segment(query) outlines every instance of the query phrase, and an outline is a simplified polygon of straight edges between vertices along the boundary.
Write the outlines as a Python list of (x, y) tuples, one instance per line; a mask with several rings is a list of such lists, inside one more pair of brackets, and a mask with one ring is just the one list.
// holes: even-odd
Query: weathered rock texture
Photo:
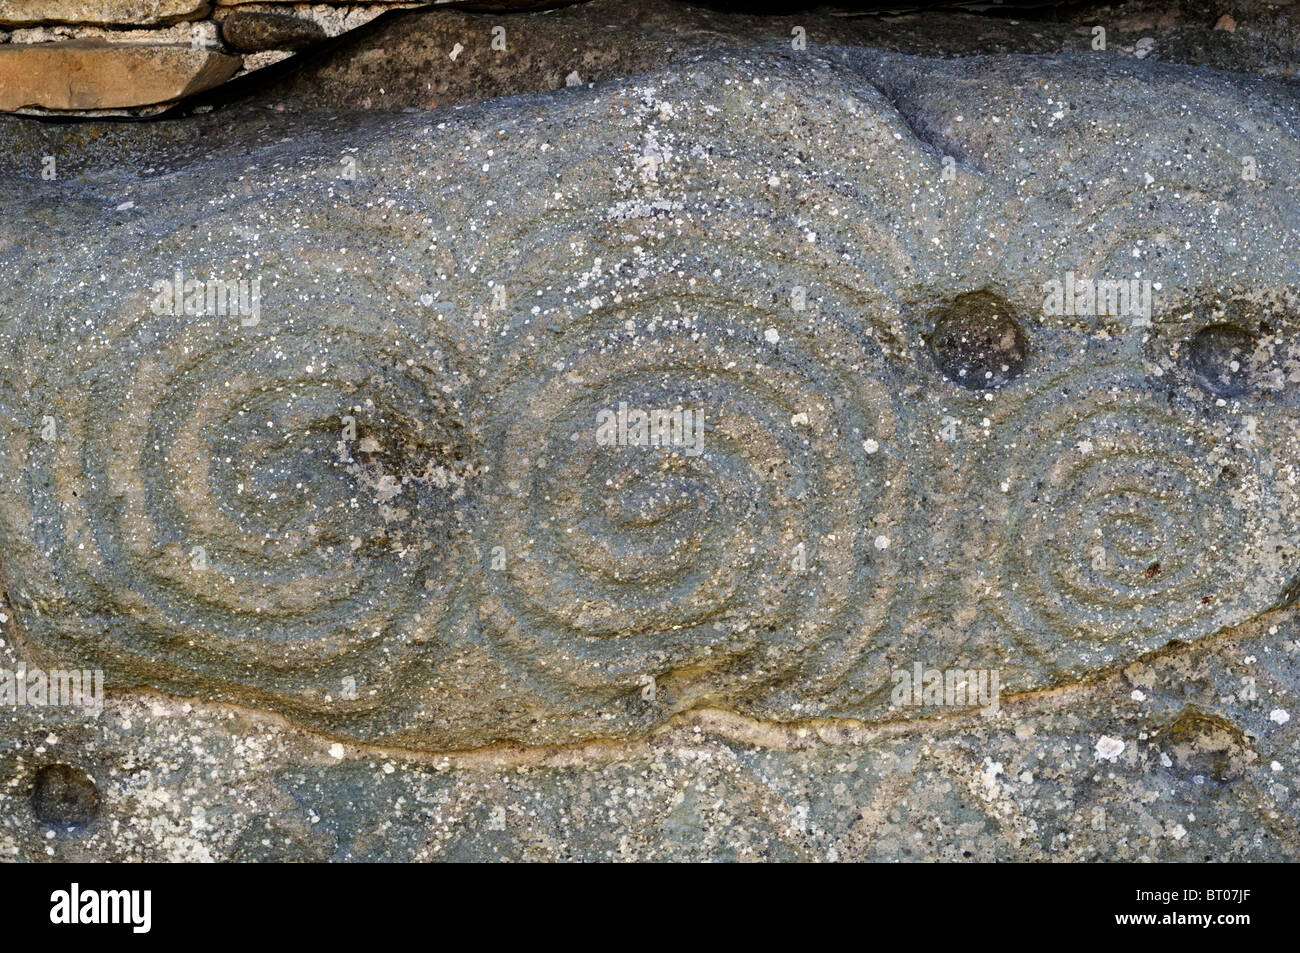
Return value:
[[(405, 15), (348, 37), (328, 58), (308, 62), (301, 71), (256, 94), (258, 99), (296, 109), (314, 106), (341, 108), (428, 108), (502, 95), (562, 88), (574, 81), (591, 83), (654, 69), (681, 57), (722, 49), (745, 49), (766, 43), (790, 48), (797, 44), (868, 46), (927, 56), (964, 56), (979, 53), (1087, 53), (1105, 58), (1134, 58), (1139, 40), (1156, 39), (1146, 58), (1290, 76), (1300, 58), (1300, 21), (1283, 7), (1252, 10), (1236, 34), (1216, 30), (1190, 13), (1145, 16), (1140, 10), (1079, 11), (1037, 23), (948, 11), (898, 17), (865, 16), (845, 17), (818, 10), (750, 17), (666, 0), (630, 3), (619, 0), (595, 0), (533, 16), (505, 17), (482, 16), (455, 9), (439, 9)], [(1108, 27), (1105, 49), (1093, 50), (1093, 23)]]
[(307, 47), (325, 37), (325, 31), (320, 25), (307, 18), (278, 13), (255, 11), (239, 11), (225, 18), (221, 24), (221, 36), (231, 47), (242, 52), (253, 52), (277, 49), (295, 50)]
[[(185, 4), (122, 4), (92, 5), (57, 3), (1, 7), (0, 25), (15, 28), (0, 35), (5, 61), (4, 90), (0, 97), (0, 110), (45, 113), (148, 116), (162, 111), (158, 106), (201, 92), (242, 72), (254, 71), (394, 10), (420, 4), (378, 3), (357, 5), (258, 4), (235, 7)], [(181, 45), (195, 54), (189, 58), (178, 55)], [(245, 58), (229, 56), (236, 51), (251, 54)]]
[(204, 15), (211, 9), (208, 0), (0, 0), (0, 26), (8, 27), (55, 23), (99, 25), (146, 25), (165, 24), (194, 19)]
[(184, 46), (143, 45), (129, 46), (93, 41), (72, 40), (29, 47), (0, 46), (0, 109), (9, 110), (36, 107), (58, 110), (101, 110), (166, 103), (215, 86), (231, 77), (239, 69), (240, 59), (212, 51)]
[[(144, 695), (120, 695), (97, 722), (22, 709), (0, 736), (0, 856), (17, 860), (450, 861), (507, 859), (537, 861), (793, 860), (810, 861), (1294, 861), (1300, 853), (1296, 829), (1296, 730), (1268, 719), (1272, 707), (1297, 705), (1300, 628), (1291, 612), (1233, 634), (1163, 654), (1089, 684), (1005, 703), (999, 719), (953, 716), (868, 726), (810, 720), (789, 728), (759, 724), (716, 711), (693, 712), (641, 741), (543, 749), (497, 749), (436, 756), (342, 744), (249, 712)], [(42, 767), (65, 764), (67, 778), (87, 769), (99, 780), (98, 793), (74, 787), (54, 806), (63, 822), (84, 817), (102, 793), (93, 821), (77, 825), (42, 822), (49, 794), (35, 786)], [(1114, 760), (1098, 759), (1099, 738), (1123, 739), (1125, 748)], [(1261, 686), (1253, 701), (1242, 697), (1248, 679)], [(1206, 725), (1202, 706), (1218, 714)]]
[[(1291, 87), (1202, 70), (1083, 56), (1001, 56), (942, 62), (858, 50), (756, 51), (701, 56), (636, 79), (429, 114), (222, 114), (170, 129), (105, 129), (90, 148), (64, 130), (8, 124), (2, 160), (30, 186), (7, 200), (0, 255), (16, 289), (0, 341), (0, 549), (9, 599), (7, 648), (32, 665), (105, 669), (111, 705), (97, 722), (26, 707), (9, 714), (1, 846), (20, 856), (447, 857), (1295, 857), (1297, 500), (1300, 115)], [(620, 405), (702, 411), (703, 453), (597, 445), (597, 416)], [(92, 775), (103, 798), (95, 818), (46, 842), (26, 803), (36, 768), (63, 761)], [(915, 666), (998, 672), (1004, 698), (997, 712), (898, 703), (895, 674)], [(1045, 286), (1079, 276), (1153, 282), (1151, 310), (1045, 309)], [(41, 180), (47, 154), (65, 178)]]
[[(268, 85), (253, 95), (280, 108), (326, 107), (371, 108), (433, 107), (498, 95), (559, 88), (658, 68), (681, 56), (768, 43), (872, 46), (925, 56), (956, 56), (994, 52), (1036, 53), (1069, 52), (1180, 62), (1293, 78), (1300, 55), (1300, 20), (1294, 0), (1242, 0), (1211, 6), (1192, 0), (1173, 4), (1140, 0), (1096, 6), (1017, 0), (998, 5), (991, 16), (939, 9), (922, 0), (902, 16), (885, 0), (855, 11), (784, 6), (780, 15), (750, 16), (669, 0), (603, 0), (574, 4), (542, 0), (507, 0), (457, 5), (380, 2), (362, 4), (267, 2), (218, 4), (177, 20), (144, 12), (134, 21), (124, 7), (99, 7), (98, 19), (18, 21), (7, 39), (37, 64), (41, 44), (73, 39), (165, 46), (179, 42), (216, 52), (245, 53), (238, 75), (242, 78), (307, 50), (312, 52), (258, 79)], [(163, 93), (142, 88), (126, 109), (136, 115), (152, 115)], [(31, 99), (60, 102), (65, 95), (54, 78)], [(321, 43), (352, 32), (339, 50)], [(63, 16), (74, 17), (77, 6), (58, 4)], [(372, 23), (383, 14), (400, 12), (402, 18)], [(245, 86), (228, 92), (231, 97), (249, 95)], [(281, 73), (301, 68), (296, 77), (284, 80)], [(119, 53), (124, 64), (137, 54)], [(69, 110), (93, 115), (104, 110)]]

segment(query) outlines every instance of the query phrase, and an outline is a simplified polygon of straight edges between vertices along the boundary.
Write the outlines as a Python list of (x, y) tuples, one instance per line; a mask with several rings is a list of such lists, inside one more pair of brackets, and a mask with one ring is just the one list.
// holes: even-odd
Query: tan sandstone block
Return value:
[(167, 24), (204, 15), (208, 12), (209, 0), (0, 0), (0, 27), (32, 26), (47, 23), (62, 23), (96, 25), (148, 25)]
[(0, 110), (36, 107), (58, 110), (84, 110), (124, 108), (164, 103), (210, 88), (230, 78), (240, 67), (240, 58), (184, 45), (128, 45), (81, 40), (64, 42), (0, 46)]

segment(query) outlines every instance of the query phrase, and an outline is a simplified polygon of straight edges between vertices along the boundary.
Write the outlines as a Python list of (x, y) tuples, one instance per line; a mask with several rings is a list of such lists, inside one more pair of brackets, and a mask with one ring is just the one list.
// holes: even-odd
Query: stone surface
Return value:
[(0, 26), (9, 27), (56, 23), (108, 25), (152, 25), (172, 23), (205, 15), (211, 9), (208, 0), (0, 0)]
[[(361, 108), (437, 107), (494, 96), (566, 88), (574, 77), (578, 83), (596, 82), (655, 69), (683, 56), (767, 44), (789, 47), (798, 28), (807, 43), (843, 45), (871, 43), (896, 34), (901, 43), (913, 33), (905, 27), (883, 24), (880, 20), (837, 17), (818, 12), (793, 15), (740, 15), (667, 0), (629, 3), (618, 0), (598, 0), (529, 16), (499, 17), (464, 9), (442, 9), (409, 14), (347, 38), (334, 54), (258, 94), (258, 99), (304, 107)], [(1059, 49), (1074, 42), (1067, 27), (1049, 28), (1050, 37), (1033, 39), (1008, 31), (992, 18), (963, 17), (947, 30), (939, 29), (933, 44), (958, 50), (997, 48), (999, 39), (1009, 48)]]
[[(678, 58), (721, 49), (744, 49), (768, 43), (789, 49), (796, 40), (812, 45), (866, 46), (931, 57), (967, 56), (980, 53), (1085, 53), (1106, 58), (1131, 59), (1143, 37), (1157, 40), (1151, 59), (1293, 77), (1300, 58), (1300, 17), (1292, 7), (1253, 3), (1238, 35), (1216, 31), (1192, 9), (1183, 12), (1160, 3), (1159, 14), (1146, 14), (1142, 2), (1098, 9), (1063, 7), (1031, 20), (945, 11), (884, 17), (878, 15), (844, 16), (821, 10), (745, 15), (669, 0), (593, 0), (535, 15), (501, 17), (448, 8), (411, 13), (350, 36), (336, 52), (260, 92), (256, 99), (294, 109), (313, 107), (366, 108), (436, 107), (494, 96), (563, 88), (573, 74), (584, 84), (656, 69)], [(1105, 51), (1093, 51), (1091, 26), (1105, 23), (1108, 32)]]
[(97, 817), (101, 802), (99, 792), (93, 781), (84, 771), (66, 763), (48, 764), (35, 773), (30, 809), (40, 822), (57, 826), (74, 827), (87, 824)]
[(255, 52), (267, 50), (295, 50), (304, 48), (326, 37), (324, 29), (312, 20), (287, 14), (253, 11), (236, 11), (221, 21), (221, 36), (228, 45), (239, 52)]
[(239, 58), (182, 45), (123, 45), (104, 42), (75, 40), (22, 46), (0, 45), (0, 109), (9, 110), (37, 107), (54, 110), (90, 110), (135, 107), (169, 102), (222, 83), (239, 69)]
[[(673, 858), (906, 859), (1294, 859), (1297, 734), (1297, 527), (1300, 112), (1292, 85), (1152, 62), (1080, 56), (993, 56), (945, 62), (856, 49), (711, 53), (632, 79), (430, 113), (225, 111), (168, 125), (64, 129), (6, 120), (0, 170), (26, 186), (6, 197), (0, 255), (14, 289), (0, 333), (0, 527), (8, 664), (104, 668), (110, 696), (97, 720), (62, 709), (6, 708), (0, 735), (0, 851), (15, 857), (241, 859)], [(703, 451), (600, 446), (596, 420), (618, 404), (703, 411)], [(951, 335), (949, 351), (1006, 377), (988, 390), (959, 387), (934, 360), (937, 317), (967, 313), (970, 293), (990, 296), (1026, 339)], [(87, 773), (104, 798), (98, 819), (47, 838), (30, 793), (38, 771), (58, 762)], [(896, 676), (914, 667), (999, 673), (998, 708), (899, 701)], [(1150, 314), (1050, 309), (1047, 286), (1084, 276), (1154, 282)], [(1251, 351), (1220, 345), (1223, 324), (1250, 338)], [(1216, 368), (1240, 359), (1229, 396)]]
[(1008, 302), (986, 292), (975, 292), (959, 296), (949, 305), (942, 307), (931, 316), (934, 323), (928, 339), (937, 365), (949, 380), (971, 389), (982, 390), (1001, 386), (1020, 374), (1028, 359), (1028, 341)]
[[(1295, 797), (1300, 735), (1267, 719), (1269, 709), (1300, 707), (1300, 626), (1290, 610), (1233, 633), (1164, 652), (1088, 684), (1007, 701), (999, 718), (937, 716), (873, 726), (811, 721), (783, 727), (758, 724), (713, 710), (689, 714), (640, 741), (542, 749), (498, 748), (433, 756), (337, 743), (248, 711), (145, 695), (118, 695), (94, 722), (48, 709), (4, 709), (0, 742), (0, 858), (24, 861), (439, 861), (512, 859), (534, 861), (798, 860), (807, 861), (1295, 861), (1300, 856)], [(95, 821), (72, 830), (40, 821), (26, 792), (41, 766), (63, 758), (102, 779), (104, 803)], [(1102, 736), (1124, 743), (1114, 761), (1099, 760), (1094, 750)], [(1247, 678), (1259, 683), (1257, 698), (1243, 698)], [(1197, 706), (1215, 713), (1213, 721), (1196, 718)]]
[[(1156, 4), (1143, 0), (1096, 7), (1027, 2), (999, 6), (999, 16), (927, 9), (810, 10), (778, 5), (779, 15), (750, 16), (669, 0), (600, 0), (579, 4), (519, 2), (437, 5), (435, 9), (411, 10), (417, 4), (285, 4), (272, 2), (214, 6), (208, 20), (160, 28), (141, 13), (140, 29), (52, 23), (15, 29), (9, 40), (21, 44), (73, 39), (130, 42), (216, 46), (217, 22), (291, 14), (332, 38), (355, 30), (338, 50), (262, 74), (266, 86), (253, 95), (278, 109), (314, 107), (373, 108), (430, 107), (607, 79), (656, 68), (684, 55), (763, 44), (863, 45), (928, 56), (958, 56), (984, 52), (1093, 52), (1100, 56), (1139, 57), (1291, 77), (1300, 58), (1300, 20), (1293, 5), (1261, 0), (1240, 0), (1234, 8), (1242, 23), (1241, 33), (1218, 30), (1197, 3)], [(313, 27), (243, 38), (244, 46), (258, 49), (244, 60), (244, 70), (255, 71), (279, 63), (317, 34)], [(1093, 51), (1093, 28), (1105, 25), (1105, 47)], [(361, 28), (382, 15), (401, 13), (367, 30)], [(248, 96), (248, 85), (232, 90), (229, 96)], [(282, 78), (301, 65), (306, 68), (294, 78)], [(150, 115), (159, 110), (146, 108), (135, 114)]]

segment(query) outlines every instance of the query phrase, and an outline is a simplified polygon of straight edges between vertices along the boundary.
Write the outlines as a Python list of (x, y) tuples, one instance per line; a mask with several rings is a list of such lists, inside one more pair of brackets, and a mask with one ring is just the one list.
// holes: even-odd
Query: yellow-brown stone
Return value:
[(170, 102), (217, 85), (232, 76), (242, 64), (238, 57), (183, 45), (130, 45), (81, 40), (62, 42), (0, 46), (0, 110), (11, 110), (36, 107), (54, 110), (83, 110), (128, 108)]
[(173, 23), (203, 16), (209, 11), (209, 0), (0, 0), (0, 27), (32, 26), (49, 23), (59, 23), (89, 25), (117, 25), (148, 26)]

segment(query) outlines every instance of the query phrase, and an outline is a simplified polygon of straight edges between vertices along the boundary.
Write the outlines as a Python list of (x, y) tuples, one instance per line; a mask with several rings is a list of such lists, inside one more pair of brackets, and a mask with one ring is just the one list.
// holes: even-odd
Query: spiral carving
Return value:
[[(878, 357), (834, 321), (767, 309), (726, 296), (714, 285), (666, 294), (653, 282), (615, 305), (599, 306), (553, 330), (516, 327), (493, 362), (502, 385), (483, 400), (494, 504), (479, 526), (479, 552), (500, 551), (504, 563), (491, 573), (480, 614), (503, 659), (553, 699), (590, 690), (624, 691), (643, 676), (699, 681), (735, 697), (799, 666), (803, 676), (838, 674), (859, 658), (889, 610), (896, 585), (905, 482), (904, 459), (892, 398), (878, 374)], [(703, 416), (701, 445), (642, 446), (601, 444), (597, 422), (621, 408), (691, 412)]]
[(59, 352), (75, 361), (64, 377), (77, 385), (52, 393), (34, 377), (32, 406), (47, 409), (48, 432), (20, 427), (9, 435), (5, 477), (22, 486), (5, 507), (10, 539), (26, 549), (10, 594), (29, 613), (28, 636), (36, 650), (106, 668), (112, 683), (144, 682), (173, 690), (245, 701), (302, 716), (380, 714), (383, 724), (400, 724), (410, 681), (401, 671), (437, 658), (448, 614), (463, 584), (455, 509), (464, 491), (467, 450), (454, 392), (459, 371), (457, 350), (416, 321), (380, 320), (342, 301), (283, 335), (285, 314), (246, 323), (237, 316), (155, 314), (136, 299), (110, 324)]
[[(605, 154), (578, 155), (557, 176), (556, 190), (520, 197), (489, 215), (493, 226), (480, 241), (508, 249), (493, 273), (511, 301), (493, 323), (496, 343), (484, 362), (493, 369), (476, 395), (487, 474), (475, 540), (486, 571), (478, 618), (493, 656), (546, 700), (550, 712), (610, 709), (652, 678), (669, 709), (710, 701), (787, 712), (804, 690), (840, 684), (880, 648), (894, 612), (901, 557), (916, 537), (910, 468), (925, 469), (926, 449), (913, 443), (900, 422), (901, 383), (885, 357), (892, 335), (882, 283), (915, 267), (906, 246), (869, 216), (852, 213), (865, 202), (861, 181), (838, 167), (809, 170), (775, 147), (755, 177), (757, 159), (728, 152), (724, 119), (701, 113), (687, 122), (648, 92), (634, 105), (641, 139), (611, 176)], [(621, 409), (702, 414), (704, 448), (604, 446), (597, 439), (599, 415)], [(877, 671), (856, 690), (871, 691), (888, 679)], [(581, 207), (566, 204), (567, 189), (583, 194)]]
[(986, 508), (1001, 521), (999, 615), (1007, 631), (1052, 671), (1072, 671), (1179, 639), (1192, 639), (1237, 620), (1242, 611), (1260, 611), (1282, 588), (1276, 573), (1268, 568), (1270, 486), (1249, 450), (1216, 431), (1192, 409), (1158, 398), (1140, 366), (1114, 363), (1059, 374), (993, 421), (990, 440), (1004, 464)]
[[(526, 112), (411, 120), (360, 149), (373, 159), (347, 180), (305, 147), (270, 151), (284, 162), (177, 216), (183, 237), (149, 235), (144, 224), (100, 242), (56, 291), (85, 294), (6, 336), (0, 503), (8, 591), (33, 657), (107, 668), (111, 687), (143, 686), (253, 704), (338, 733), (441, 750), (507, 740), (546, 743), (641, 733), (680, 708), (715, 704), (772, 719), (883, 714), (893, 666), (1038, 664), (1034, 685), (1238, 621), (1282, 592), (1281, 519), (1297, 509), (1259, 455), (1227, 439), (1205, 394), (1251, 397), (1232, 374), (1240, 346), (1211, 339), (1187, 359), (1201, 373), (1198, 412), (1157, 394), (1141, 366), (1096, 361), (1146, 346), (1033, 322), (974, 286), (965, 240), (951, 190), (914, 188), (927, 156), (890, 166), (905, 128), (892, 111), (869, 122), (862, 149), (837, 154), (799, 107), (809, 86), (726, 81), (714, 88), (720, 106), (638, 84), (633, 95), (599, 98), (615, 134), (575, 137), (573, 149), (550, 149), (563, 129)], [(99, 262), (120, 253), (133, 280), (181, 260), (211, 268), (230, 233), (241, 243), (230, 267), (254, 271), (275, 299), (256, 324), (228, 315), (157, 313), (131, 289), (99, 289)], [(631, 413), (668, 419), (668, 439), (627, 440)]]

